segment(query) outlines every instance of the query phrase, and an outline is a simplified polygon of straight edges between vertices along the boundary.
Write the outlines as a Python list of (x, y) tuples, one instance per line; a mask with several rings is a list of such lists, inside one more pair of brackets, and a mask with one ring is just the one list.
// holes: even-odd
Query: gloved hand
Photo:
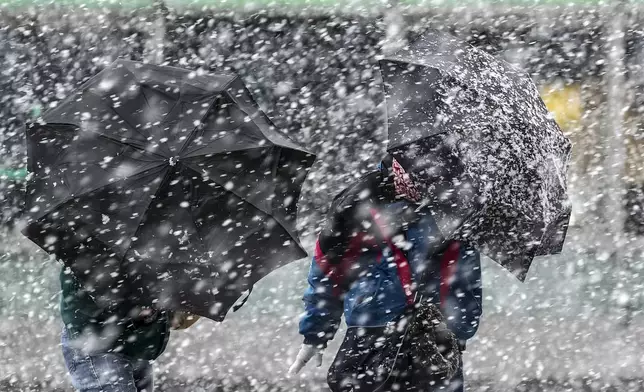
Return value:
[(170, 324), (171, 329), (175, 330), (179, 330), (186, 329), (193, 325), (199, 318), (199, 316), (193, 315), (189, 313), (179, 312), (174, 312), (171, 317)]
[(300, 349), (295, 360), (291, 366), (288, 371), (288, 375), (291, 376), (297, 374), (311, 359), (315, 357), (316, 361), (316, 366), (320, 367), (322, 364), (323, 349), (315, 346), (306, 344), (302, 344)]

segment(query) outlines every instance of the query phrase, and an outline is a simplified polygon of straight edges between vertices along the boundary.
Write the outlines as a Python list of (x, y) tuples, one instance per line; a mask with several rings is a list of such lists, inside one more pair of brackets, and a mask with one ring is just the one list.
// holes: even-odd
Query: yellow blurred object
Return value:
[(174, 330), (181, 330), (186, 329), (190, 327), (197, 322), (200, 317), (189, 313), (175, 312), (172, 317), (171, 324), (171, 328)]
[[(592, 94), (594, 90), (585, 84), (583, 91), (580, 83), (567, 85), (562, 80), (555, 80), (541, 88), (540, 94), (546, 106), (559, 126), (569, 138), (573, 145), (572, 157), (569, 178), (569, 193), (573, 207), (570, 225), (574, 226), (579, 219), (585, 214), (584, 207), (586, 199), (575, 190), (584, 189), (584, 185), (578, 185), (579, 178), (586, 178), (592, 155), (586, 153), (593, 150), (588, 147), (595, 145), (595, 133), (589, 125), (594, 121), (592, 105), (592, 100), (588, 102), (588, 94)], [(588, 109), (589, 116), (583, 116)]]
[(567, 130), (578, 126), (583, 115), (583, 111), (580, 86), (578, 84), (570, 85), (559, 85), (555, 84), (544, 87), (541, 92), (541, 96), (548, 109), (553, 115), (554, 119), (561, 128)]

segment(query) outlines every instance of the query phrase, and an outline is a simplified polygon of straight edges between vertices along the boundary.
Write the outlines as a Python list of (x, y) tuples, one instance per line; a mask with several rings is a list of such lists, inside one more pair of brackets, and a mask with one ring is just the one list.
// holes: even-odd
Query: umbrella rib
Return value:
[[(407, 146), (418, 142), (420, 140), (416, 140), (414, 141), (410, 141), (399, 144), (397, 144), (393, 147), (388, 149), (388, 151), (392, 151), (392, 150)], [(423, 138), (422, 140), (428, 139), (440, 135), (444, 134), (449, 132), (447, 130), (443, 130), (443, 131), (433, 134), (431, 136)]]
[[(62, 178), (63, 176), (61, 183), (67, 190), (69, 194), (73, 193), (71, 189), (68, 184), (71, 182), (66, 180), (68, 180), (67, 172), (65, 171), (61, 171), (60, 174)], [(56, 168), (60, 168), (67, 164), (66, 163), (56, 164)], [(98, 189), (100, 189), (100, 187), (89, 191), (90, 193)], [(57, 208), (60, 204), (55, 207), (53, 208)]]
[[(101, 72), (93, 76), (79, 87), (76, 92), (71, 94), (61, 101), (57, 106), (58, 110), (68, 104), (76, 97), (80, 95), (82, 96), (82, 92), (87, 91), (91, 87), (89, 86), (95, 85), (98, 80), (102, 77)], [(108, 66), (111, 68), (113, 65)], [(43, 117), (45, 116), (43, 113)]]
[[(194, 127), (187, 138), (185, 142), (181, 147), (179, 151), (179, 155), (181, 156), (184, 152), (188, 145), (194, 140), (194, 135), (195, 137), (197, 127)], [(214, 98), (204, 113), (199, 120), (200, 124), (204, 122), (205, 119), (215, 104), (217, 100), (215, 99)]]
[[(140, 89), (143, 99), (144, 99), (146, 104), (148, 107), (148, 108), (152, 109), (152, 106), (151, 106), (146, 94), (143, 88)], [(142, 83), (141, 86), (141, 87), (145, 87), (144, 86)]]
[(151, 84), (147, 82), (144, 83), (140, 82), (139, 82), (142, 87), (145, 87), (155, 91), (161, 94), (166, 98), (170, 100), (174, 100), (174, 97), (162, 90), (156, 88)]
[[(57, 167), (70, 164), (79, 163), (79, 161), (71, 160), (62, 160), (66, 157), (64, 155), (60, 155), (56, 160), (54, 165), (51, 167)], [(160, 164), (162, 163), (157, 160), (146, 160), (132, 156), (128, 156), (127, 159), (145, 164), (149, 164), (156, 161)], [(103, 161), (97, 158), (97, 160), (91, 161), (82, 160), (84, 161), (80, 161), (85, 164), (97, 164)], [(122, 150), (117, 156), (123, 155)]]
[[(179, 105), (183, 103), (183, 87), (186, 83), (185, 80), (182, 80), (182, 85), (180, 86), (179, 97), (175, 102), (171, 109), (168, 112), (164, 118), (163, 122), (165, 122), (167, 119), (170, 113)], [(191, 142), (191, 137), (194, 131), (194, 129), (193, 129), (180, 150), (178, 155), (181, 155), (185, 146), (189, 143)], [(207, 114), (210, 110), (210, 106), (206, 111)], [(205, 116), (201, 118), (201, 122), (203, 120)], [(183, 110), (180, 111), (183, 112)]]
[(165, 161), (167, 160), (167, 157), (161, 154), (152, 151), (148, 151), (147, 149), (141, 147), (128, 142), (124, 142), (120, 140), (104, 134), (98, 133), (96, 133), (97, 135), (115, 143), (128, 146), (145, 153), (150, 154)]
[[(278, 145), (310, 154), (308, 151), (307, 151), (297, 143), (290, 139), (287, 135), (283, 135), (276, 132), (277, 137), (283, 139), (280, 142), (276, 141), (274, 136), (267, 133), (263, 130), (261, 126), (257, 125), (257, 127), (260, 133), (273, 144)], [(275, 126), (265, 113), (260, 109), (256, 108), (254, 113), (251, 115), (242, 108), (235, 96), (231, 94), (226, 91), (230, 99), (236, 104), (238, 109), (247, 116), (252, 119), (253, 118), (260, 117), (264, 119), (269, 126), (275, 129)], [(286, 146), (284, 142), (281, 142), (285, 140), (287, 144)], [(252, 100), (252, 94), (251, 97)]]
[[(199, 170), (194, 167), (189, 163), (187, 163), (183, 161), (184, 164), (187, 168), (196, 173), (203, 178), (203, 174), (199, 172)], [(233, 173), (230, 177), (233, 178), (244, 170), (244, 168), (240, 168), (239, 170)], [(236, 196), (246, 201), (243, 197), (235, 192), (226, 190), (231, 193), (232, 193)], [(212, 182), (218, 185), (223, 187), (223, 185), (219, 183), (212, 179), (211, 180)], [(263, 210), (257, 206), (255, 206), (256, 208), (265, 213), (269, 214), (269, 212)]]
[[(41, 218), (49, 213), (54, 211), (58, 208), (72, 200), (77, 199), (82, 196), (95, 192), (107, 186), (129, 179), (130, 178), (123, 178), (116, 181), (110, 183), (95, 187), (79, 195), (76, 195), (72, 198), (56, 204), (56, 205), (43, 211), (35, 217), (36, 220)], [(159, 162), (159, 164), (146, 170), (152, 170), (166, 165), (164, 162)], [(143, 173), (143, 172), (135, 174), (138, 175)]]
[[(202, 253), (205, 253), (205, 242), (203, 237), (201, 234), (193, 213), (193, 212), (192, 202), (190, 207), (189, 212), (195, 231), (201, 243)], [(194, 185), (192, 181), (190, 182), (191, 188), (191, 199), (193, 199), (195, 194), (194, 188), (193, 185)]]
[(200, 150), (207, 148), (209, 146), (203, 146), (183, 158), (190, 158), (201, 157), (211, 155), (215, 155), (224, 154), (230, 152), (250, 151), (255, 150), (259, 150), (267, 148), (270, 148), (270, 146), (260, 146), (246, 147), (234, 149), (230, 149), (216, 153), (212, 153), (200, 154), (196, 153)]
[[(252, 228), (247, 231), (241, 236), (240, 236), (236, 242), (240, 242), (244, 241), (250, 237), (252, 235), (260, 231), (260, 228)], [(234, 243), (232, 246), (229, 246), (223, 249), (220, 253), (228, 252), (229, 251), (235, 247)], [(287, 230), (286, 232), (290, 235), (290, 234)]]
[(206, 253), (204, 244), (205, 242), (203, 236), (202, 236), (198, 227), (193, 213), (192, 209), (191, 207), (189, 213), (191, 218), (192, 219), (190, 219), (193, 224), (195, 231), (196, 235), (199, 237), (200, 243), (201, 253)]
[[(152, 109), (152, 107), (145, 92), (142, 88), (141, 91), (141, 93), (145, 101), (145, 102), (149, 109)], [(162, 124), (167, 118), (167, 117), (172, 110), (170, 110), (164, 117)], [(169, 157), (171, 155), (170, 151), (166, 149), (166, 153), (167, 153)], [(165, 147), (165, 145), (164, 143), (160, 143), (159, 145)], [(141, 84), (141, 85), (143, 88), (144, 84)], [(175, 105), (176, 107), (176, 103), (175, 101)]]
[(141, 217), (137, 223), (137, 228), (132, 236), (137, 238), (139, 234), (143, 225), (142, 224), (147, 214), (147, 212), (154, 201), (157, 200), (159, 193), (163, 187), (167, 183), (169, 176), (169, 171), (166, 169), (166, 173), (160, 183), (154, 194), (154, 197), (151, 198), (147, 205), (143, 210)]
[[(106, 106), (124, 122), (127, 124), (130, 129), (138, 134), (147, 140), (148, 136), (139, 131), (136, 127), (124, 118), (121, 115), (116, 109), (114, 106), (107, 104)], [(92, 92), (93, 91), (86, 90), (85, 93), (88, 93), (101, 100), (104, 98), (100, 96)], [(124, 144), (130, 144), (132, 143), (122, 142)], [(100, 134), (103, 135), (105, 134)]]
[(173, 105), (170, 109), (165, 115), (162, 121), (160, 122), (165, 123), (167, 120), (169, 115), (176, 107), (176, 106), (180, 104), (181, 100), (181, 95), (178, 100), (175, 101)]
[[(138, 233), (138, 227), (140, 226), (146, 211), (149, 209), (149, 205), (153, 202), (149, 202), (151, 203), (142, 211), (141, 216), (141, 217), (137, 223), (137, 230), (133, 236), (134, 237), (136, 237)], [(105, 214), (105, 212), (91, 208), (89, 208), (90, 210), (101, 214)], [(155, 196), (157, 196), (159, 190), (162, 184), (160, 184), (159, 189), (155, 192)], [(156, 200), (156, 197), (154, 197), (150, 200)], [(131, 187), (126, 188), (128, 189), (135, 188), (131, 186)]]
[[(196, 128), (195, 126), (186, 140), (186, 141), (182, 146), (179, 151), (179, 155), (181, 155), (192, 141), (193, 141), (195, 133)], [(201, 117), (199, 121), (203, 123), (205, 119), (208, 115), (217, 101), (217, 99), (213, 99), (207, 109)], [(223, 87), (222, 85), (222, 91), (227, 91), (228, 88), (236, 78), (231, 78), (231, 80), (227, 82)], [(180, 101), (182, 98), (184, 92), (180, 92)], [(210, 94), (204, 94), (207, 95), (218, 95), (218, 93), (212, 93)], [(183, 83), (186, 84), (185, 80)]]
[[(116, 144), (120, 145), (124, 145), (133, 148), (137, 150), (160, 158), (165, 161), (168, 158), (162, 155), (145, 149), (135, 144), (125, 141), (116, 138), (103, 133), (87, 130), (89, 132)], [(67, 125), (72, 126), (79, 130), (82, 128), (78, 125), (73, 123), (63, 123), (51, 122), (47, 125), (55, 124), (62, 125)]]
[[(195, 153), (208, 147), (213, 143), (214, 143), (224, 138), (226, 136), (223, 136), (221, 137), (211, 141), (205, 145), (199, 147), (190, 152), (187, 156), (186, 154), (187, 157), (192, 157), (197, 156), (206, 155), (208, 154), (203, 154), (195, 155)], [(238, 128), (234, 129), (236, 130), (240, 129)]]
[[(278, 219), (269, 211), (265, 211), (254, 203), (246, 199), (241, 195), (234, 191), (224, 188), (225, 191), (231, 193), (245, 202), (251, 205), (258, 210), (270, 216), (290, 235), (291, 235), (290, 231), (286, 228), (284, 224)], [(197, 175), (202, 176), (200, 172), (189, 164), (183, 162), (184, 166), (189, 169), (196, 173)], [(222, 185), (211, 179), (212, 182), (220, 186)]]
[[(87, 208), (91, 211), (97, 212), (95, 213), (105, 214), (105, 212), (100, 210), (98, 210), (94, 208), (89, 207)], [(128, 190), (133, 188), (135, 188), (131, 186), (124, 189), (124, 193), (128, 192), (126, 191)], [(96, 190), (98, 190), (97, 188)]]
[[(283, 147), (276, 146), (275, 149), (277, 153), (277, 159), (275, 159), (273, 165), (272, 174), (274, 179), (277, 179), (277, 173), (279, 162), (279, 158), (281, 157), (282, 153)], [(283, 225), (283, 227), (288, 234), (292, 237), (295, 237), (295, 233), (293, 233), (287, 228)], [(276, 183), (274, 181), (273, 190), (273, 194), (275, 194), (275, 191), (277, 187)], [(297, 203), (297, 201), (294, 202)]]

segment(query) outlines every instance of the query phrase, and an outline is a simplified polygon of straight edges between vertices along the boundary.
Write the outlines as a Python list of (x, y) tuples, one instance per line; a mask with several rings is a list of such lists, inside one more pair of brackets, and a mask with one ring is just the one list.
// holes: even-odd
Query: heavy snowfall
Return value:
[(308, 267), (326, 211), (336, 194), (376, 166), (386, 151), (387, 135), (384, 96), (377, 60), (432, 28), (448, 32), (479, 49), (503, 59), (529, 74), (549, 110), (573, 146), (567, 181), (573, 213), (562, 254), (536, 257), (523, 283), (488, 257), (483, 257), (483, 313), (479, 329), (463, 354), (466, 391), (644, 391), (644, 158), (644, 92), (644, 14), (639, 3), (623, 0), (612, 2), (477, 2), (468, 6), (454, 2), (342, 4), (298, 2), (273, 4), (182, 4), (178, 2), (133, 5), (107, 2), (49, 2), (7, 1), (0, 4), (0, 207), (2, 222), (0, 248), (0, 391), (72, 391), (60, 349), (60, 263), (20, 234), (26, 223), (24, 207), (25, 183), (29, 180), (25, 127), (62, 102), (68, 95), (119, 58), (192, 70), (197, 76), (219, 71), (237, 74), (274, 126), (318, 157), (305, 180), (297, 206), (297, 233), (308, 256), (277, 269), (256, 284), (246, 304), (219, 323), (202, 318), (192, 328), (172, 332), (167, 349), (154, 364), (156, 389), (163, 391), (326, 391), (326, 372), (342, 339), (337, 336), (326, 351), (322, 367), (308, 366), (293, 377), (286, 374), (302, 343), (298, 328)]

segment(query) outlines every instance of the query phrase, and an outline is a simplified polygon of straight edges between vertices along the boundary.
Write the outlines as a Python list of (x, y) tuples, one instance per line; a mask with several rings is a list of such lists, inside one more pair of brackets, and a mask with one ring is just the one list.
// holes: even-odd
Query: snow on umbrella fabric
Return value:
[(57, 255), (93, 293), (97, 300), (106, 306), (116, 306), (125, 302), (187, 311), (217, 320), (222, 319), (229, 308), (252, 284), (279, 266), (306, 256), (295, 234), (296, 206), (302, 184), (315, 157), (278, 132), (257, 105), (236, 75), (201, 75), (185, 70), (119, 60), (93, 78), (27, 130), (30, 178), (26, 205), (30, 215), (24, 234), (48, 252)]
[(534, 256), (561, 252), (566, 233), (570, 212), (566, 186), (566, 175), (571, 145), (547, 110), (530, 78), (510, 65), (483, 52), (461, 43), (450, 35), (430, 30), (402, 50), (380, 60), (387, 105), (388, 150), (410, 174), (419, 187), (425, 202), (431, 206), (444, 235), (470, 241), (523, 281)]

